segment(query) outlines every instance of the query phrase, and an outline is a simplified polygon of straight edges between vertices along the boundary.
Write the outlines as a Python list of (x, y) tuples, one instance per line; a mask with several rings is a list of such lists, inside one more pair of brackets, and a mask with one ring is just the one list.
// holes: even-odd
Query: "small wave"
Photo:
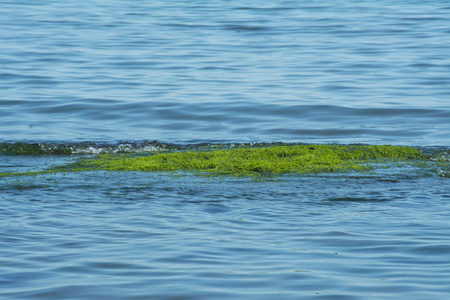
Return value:
[(151, 142), (147, 141), (142, 142), (107, 143), (95, 142), (65, 143), (27, 143), (23, 142), (9, 143), (0, 143), (0, 154), (19, 155), (62, 155), (85, 154), (131, 153), (132, 152), (149, 152), (164, 151), (168, 146), (167, 144), (163, 144), (156, 141)]
[[(68, 142), (0, 142), (0, 154), (13, 155), (72, 155), (83, 154), (90, 155), (103, 154), (136, 153), (144, 153), (168, 151), (187, 150), (226, 149), (256, 147), (279, 146), (302, 145), (311, 145), (311, 143), (266, 142), (228, 142), (230, 143), (214, 142), (186, 143), (166, 143), (155, 140), (151, 141), (147, 140), (137, 141), (130, 140), (130, 141), (105, 142), (99, 141)], [(411, 147), (418, 149), (432, 161), (442, 162), (446, 162), (450, 161), (450, 147), (438, 146), (423, 146), (417, 147), (411, 144)], [(365, 145), (363, 144), (345, 144), (348, 145)]]
[(0, 154), (15, 155), (66, 155), (89, 154), (95, 155), (98, 154), (136, 153), (144, 153), (183, 150), (211, 149), (224, 148), (261, 147), (275, 145), (292, 145), (288, 143), (265, 143), (261, 142), (239, 143), (206, 143), (184, 144), (179, 144), (163, 143), (155, 140), (153, 141), (143, 140), (145, 141), (123, 141), (111, 143), (112, 142), (97, 142), (93, 141), (83, 142), (47, 142), (39, 143), (17, 142), (6, 142), (0, 143)]
[(333, 198), (327, 199), (327, 201), (340, 202), (382, 202), (389, 201), (392, 199), (384, 198), (372, 198), (354, 197), (339, 197), (337, 198)]

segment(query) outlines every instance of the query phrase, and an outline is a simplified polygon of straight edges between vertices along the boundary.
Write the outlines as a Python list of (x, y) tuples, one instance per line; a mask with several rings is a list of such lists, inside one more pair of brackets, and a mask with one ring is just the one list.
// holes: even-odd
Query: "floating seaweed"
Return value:
[(385, 145), (273, 145), (264, 147), (246, 147), (226, 149), (217, 148), (190, 150), (162, 151), (150, 153), (102, 154), (89, 157), (83, 157), (74, 162), (41, 171), (17, 173), (0, 173), (0, 176), (19, 175), (32, 175), (63, 172), (108, 171), (178, 172), (188, 172), (206, 175), (254, 176), (284, 174), (330, 173), (354, 171), (367, 171), (373, 169), (375, 165), (387, 165), (400, 162), (418, 163), (430, 160), (419, 150), (412, 147)]

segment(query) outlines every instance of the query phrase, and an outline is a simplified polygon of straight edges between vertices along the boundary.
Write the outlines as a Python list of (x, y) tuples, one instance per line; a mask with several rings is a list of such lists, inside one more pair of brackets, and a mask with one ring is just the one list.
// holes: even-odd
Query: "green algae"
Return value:
[(31, 143), (18, 142), (14, 143), (0, 143), (0, 154), (13, 155), (69, 155), (73, 153), (71, 147), (63, 144), (49, 144)]
[(21, 155), (40, 155), (44, 154), (44, 152), (39, 144), (35, 143), (31, 144), (27, 143), (22, 143), (19, 142), (15, 143), (0, 143), (0, 154)]
[(90, 141), (82, 142), (47, 142), (39, 143), (17, 142), (12, 143), (4, 142), (0, 142), (0, 155), (14, 155), (25, 156), (48, 155), (67, 155), (88, 154), (86, 155), (129, 153), (151, 153), (169, 151), (198, 150), (258, 147), (264, 147), (278, 145), (290, 145), (282, 142), (272, 143), (253, 142), (251, 143), (237, 143), (215, 144), (208, 143), (186, 144), (175, 144), (163, 143), (156, 140), (152, 141), (144, 140), (142, 141), (101, 142)]
[(56, 142), (42, 143), (36, 143), (18, 142), (12, 143), (4, 142), (0, 143), (0, 154), (11, 155), (29, 156), (42, 155), (62, 155), (85, 154), (115, 153), (152, 152), (181, 149), (177, 145), (165, 144), (155, 141), (138, 141), (134, 142), (129, 142), (106, 143), (98, 142), (66, 142), (60, 143)]
[(299, 174), (362, 171), (371, 170), (375, 164), (386, 164), (392, 162), (416, 161), (425, 160), (426, 156), (419, 150), (411, 147), (386, 145), (283, 145), (281, 146), (255, 147), (224, 149), (218, 149), (187, 151), (178, 151), (141, 155), (143, 154), (104, 154), (89, 158), (80, 158), (76, 162), (54, 167), (43, 171), (19, 173), (1, 173), (0, 176), (23, 175), (34, 175), (59, 172), (110, 171), (180, 172), (192, 172), (204, 175), (256, 176), (295, 173)]

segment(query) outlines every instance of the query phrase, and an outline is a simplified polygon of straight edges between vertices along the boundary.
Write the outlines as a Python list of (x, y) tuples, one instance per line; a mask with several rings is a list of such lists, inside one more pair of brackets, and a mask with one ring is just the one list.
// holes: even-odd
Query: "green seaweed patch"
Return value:
[(300, 174), (357, 171), (366, 171), (372, 169), (377, 162), (386, 164), (386, 160), (395, 161), (423, 160), (427, 158), (417, 149), (410, 147), (383, 145), (292, 145), (288, 146), (275, 146), (251, 148), (217, 149), (189, 151), (181, 151), (142, 155), (122, 154), (106, 154), (93, 157), (80, 159), (73, 163), (56, 167), (43, 171), (19, 173), (5, 173), (0, 176), (17, 175), (33, 175), (60, 172), (110, 171), (183, 172), (193, 172), (198, 174), (209, 175), (255, 176), (294, 173)]
[(51, 145), (49, 144), (29, 143), (19, 142), (14, 143), (0, 143), (0, 154), (13, 155), (47, 155), (45, 154), (52, 155), (68, 155), (72, 154), (72, 150), (69, 146), (56, 144)]

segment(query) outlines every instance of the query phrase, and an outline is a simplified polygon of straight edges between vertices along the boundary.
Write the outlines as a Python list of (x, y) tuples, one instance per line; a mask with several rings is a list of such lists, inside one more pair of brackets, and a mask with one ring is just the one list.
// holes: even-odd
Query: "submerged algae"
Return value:
[(374, 163), (387, 160), (397, 161), (422, 160), (426, 158), (419, 150), (411, 147), (384, 145), (380, 146), (374, 145), (287, 145), (283, 146), (276, 146), (249, 148), (219, 149), (188, 151), (181, 151), (142, 155), (136, 154), (128, 154), (116, 155), (110, 154), (100, 155), (90, 158), (85, 158), (69, 164), (54, 167), (48, 170), (35, 172), (0, 174), (0, 176), (17, 175), (30, 175), (59, 172), (75, 172), (104, 170), (105, 171), (146, 171), (150, 172), (165, 171), (176, 171), (193, 172), (212, 175), (257, 176), (264, 174), (311, 173), (357, 171), (363, 171), (371, 169)]
[(35, 143), (29, 143), (17, 142), (15, 143), (0, 143), (0, 154), (17, 155), (45, 155), (49, 154), (54, 155), (67, 155), (72, 154), (70, 147), (64, 145), (56, 144), (51, 145)]

